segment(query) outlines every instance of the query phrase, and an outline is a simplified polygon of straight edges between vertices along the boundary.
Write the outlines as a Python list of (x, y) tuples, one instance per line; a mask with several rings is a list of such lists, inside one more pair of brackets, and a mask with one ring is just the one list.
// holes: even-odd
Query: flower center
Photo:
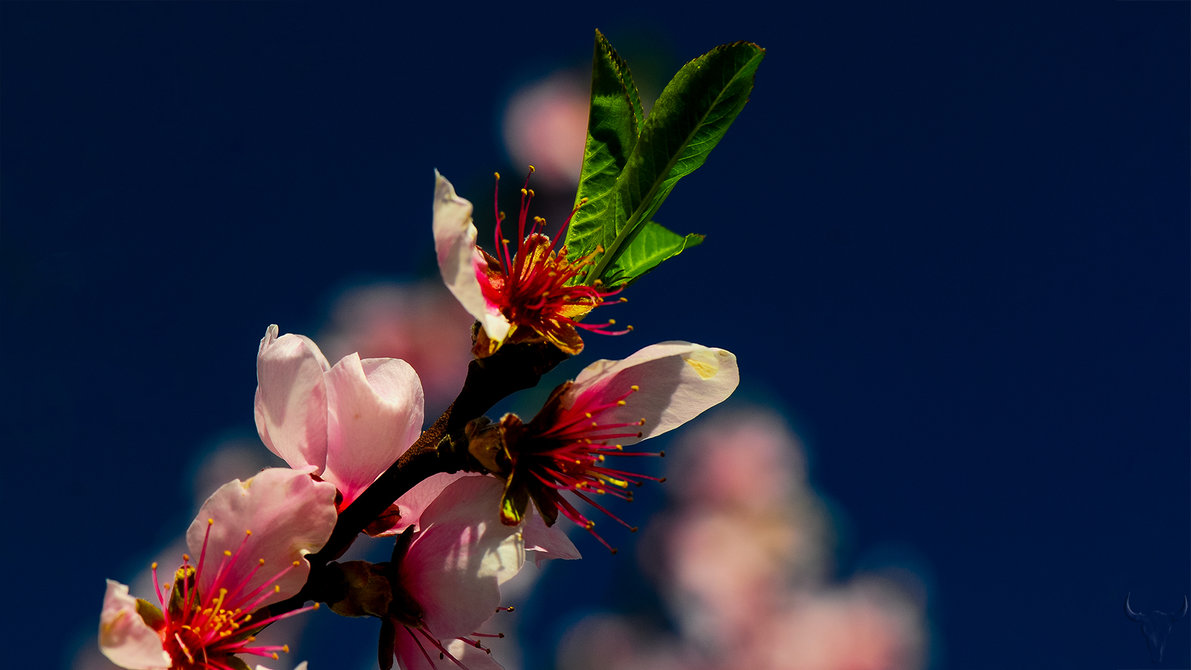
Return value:
[(598, 281), (593, 285), (578, 284), (579, 276), (602, 250), (574, 260), (569, 259), (566, 246), (558, 243), (582, 203), (575, 207), (553, 238), (545, 234), (546, 220), (540, 217), (529, 218), (529, 206), (536, 194), (527, 184), (535, 169), (531, 166), (522, 188), (515, 249), (510, 249), (510, 240), (503, 236), (504, 213), (499, 208), (498, 195), (500, 174), (496, 173), (494, 248), (496, 257), (485, 254), (488, 267), (480, 269), (478, 278), (486, 300), (499, 308), (512, 325), (530, 328), (570, 353), (578, 353), (582, 346), (574, 328), (610, 335), (627, 333), (632, 329), (612, 330), (616, 320), (598, 324), (583, 324), (580, 319), (621, 291), (605, 289)]
[(617, 421), (609, 412), (626, 406), (631, 395), (640, 389), (635, 384), (625, 392), (608, 400), (600, 398), (597, 390), (591, 389), (574, 397), (569, 408), (562, 405), (567, 392), (558, 393), (551, 404), (528, 425), (528, 442), (521, 455), (529, 461), (527, 470), (562, 514), (591, 532), (595, 538), (615, 553), (615, 549), (594, 531), (595, 522), (584, 515), (558, 493), (564, 490), (572, 491), (575, 495), (633, 532), (637, 529), (594, 500), (593, 496), (609, 495), (627, 501), (634, 500), (630, 486), (640, 486), (646, 481), (662, 482), (664, 478), (629, 471), (608, 465), (607, 457), (664, 457), (664, 452), (627, 452), (618, 440), (642, 437), (641, 427), (647, 422), (644, 418), (633, 422)]
[(247, 531), (236, 552), (224, 551), (215, 569), (215, 576), (205, 593), (198, 588), (205, 570), (211, 569), (207, 551), (213, 519), (209, 519), (197, 565), (191, 565), (191, 556), (183, 554), (183, 564), (176, 570), (172, 584), (162, 585), (158, 578), (156, 562), (152, 567), (157, 596), (165, 616), (157, 630), (162, 637), (163, 649), (171, 656), (171, 670), (233, 670), (244, 666), (231, 658), (235, 654), (248, 654), (278, 659), (278, 652), (289, 652), (288, 645), (256, 645), (254, 634), (277, 620), (317, 608), (317, 604), (275, 616), (257, 615), (262, 604), (280, 590), (274, 583), (298, 564), (297, 560), (255, 587), (250, 584), (266, 562), (260, 558), (246, 571), (244, 549), (252, 533)]

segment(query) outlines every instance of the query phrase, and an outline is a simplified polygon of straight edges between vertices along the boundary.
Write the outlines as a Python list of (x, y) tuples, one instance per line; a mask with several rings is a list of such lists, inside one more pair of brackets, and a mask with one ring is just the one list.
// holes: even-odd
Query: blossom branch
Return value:
[(517, 391), (536, 386), (542, 376), (569, 356), (549, 342), (509, 344), (492, 356), (470, 362), (464, 386), (456, 399), (428, 430), (340, 514), (331, 537), (321, 550), (306, 557), (312, 566), (309, 582), (296, 596), (271, 608), (273, 614), (298, 608), (308, 600), (317, 600), (324, 589), (321, 583), (325, 565), (345, 552), (364, 529), (402, 495), (433, 474), (460, 471), (486, 472), (482, 465), (469, 454), (464, 429), (471, 420), (480, 417), (499, 401)]

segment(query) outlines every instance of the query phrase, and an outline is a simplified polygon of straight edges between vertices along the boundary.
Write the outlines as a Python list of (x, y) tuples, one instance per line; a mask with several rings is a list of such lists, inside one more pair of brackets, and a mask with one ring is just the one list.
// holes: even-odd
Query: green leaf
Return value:
[(576, 204), (586, 198), (589, 202), (574, 215), (568, 230), (582, 229), (590, 226), (596, 212), (605, 208), (602, 200), (610, 194), (637, 140), (638, 129), (645, 116), (637, 90), (626, 63), (618, 55), (604, 36), (597, 29), (595, 40), (593, 59), (591, 100), (587, 136)]
[[(591, 253), (602, 245), (604, 250), (583, 281), (588, 285), (601, 278), (611, 286), (613, 277), (622, 282), (636, 277), (622, 264), (620, 273), (613, 275), (619, 259), (632, 247), (656, 243), (656, 235), (642, 237), (637, 233), (649, 221), (679, 179), (699, 168), (744, 106), (752, 89), (754, 75), (765, 51), (755, 44), (741, 42), (720, 46), (685, 65), (664, 89), (643, 126), (637, 142), (611, 193), (591, 207), (586, 216), (599, 222), (597, 226), (573, 227), (568, 232), (567, 245), (577, 255)], [(658, 254), (650, 249), (634, 250), (633, 254), (652, 258)]]
[(687, 249), (703, 242), (705, 236), (698, 234), (678, 235), (654, 221), (650, 221), (638, 228), (633, 239), (622, 245), (623, 251), (605, 273), (603, 281), (612, 286), (630, 283), (663, 262)]

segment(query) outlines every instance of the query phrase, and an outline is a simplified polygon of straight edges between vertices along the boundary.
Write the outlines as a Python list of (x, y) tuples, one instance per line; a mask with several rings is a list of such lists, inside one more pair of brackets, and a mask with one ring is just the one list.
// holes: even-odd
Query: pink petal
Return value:
[(342, 506), (349, 504), (405, 451), (420, 435), (424, 411), (423, 391), (417, 375), (409, 364), (399, 359), (368, 359), (361, 361), (358, 354), (352, 354), (340, 360), (326, 375), (328, 411), (328, 445), (326, 469), (322, 476), (337, 486), (344, 497)]
[(503, 525), (499, 519), (499, 503), (503, 483), (493, 477), (464, 477), (446, 488), (421, 516), (422, 530), (416, 536), (400, 566), (401, 583), (422, 608), (425, 625), (441, 640), (469, 634), (489, 618), (500, 604), (499, 584), (515, 575), (524, 563), (524, 552), (518, 528)]
[(534, 552), (535, 565), (539, 566), (543, 561), (553, 558), (568, 560), (581, 559), (581, 554), (562, 528), (562, 523), (547, 527), (537, 510), (533, 509), (523, 523), (523, 534), (525, 550)]
[(267, 447), (294, 468), (313, 466), (319, 471), (325, 466), (327, 445), (326, 430), (326, 400), (323, 377), (330, 366), (316, 344), (305, 336), (288, 334), (278, 338), (278, 326), (270, 325), (260, 343), (257, 362), (258, 385), (255, 400), (255, 416), (258, 432)]
[(623, 397), (626, 405), (608, 409), (600, 415), (600, 424), (646, 422), (638, 429), (643, 433), (640, 438), (624, 438), (617, 441), (627, 445), (669, 431), (729, 397), (738, 385), (739, 377), (735, 356), (729, 351), (680, 341), (672, 341), (648, 346), (620, 361), (599, 360), (586, 367), (577, 377), (568, 394), (574, 403), (597, 404), (613, 402)]
[(484, 296), (479, 281), (479, 273), (486, 264), (476, 247), (477, 230), (472, 221), (472, 203), (456, 195), (453, 185), (435, 170), (436, 184), (433, 220), (433, 230), (439, 267), (445, 284), (467, 311), (481, 323), (489, 337), (497, 341), (503, 340), (507, 335), (510, 325), (497, 306), (490, 304)]
[(132, 670), (167, 670), (172, 662), (169, 655), (164, 651), (161, 638), (156, 631), (146, 624), (136, 611), (136, 599), (130, 596), (128, 586), (109, 579), (100, 620), (99, 633), (99, 645), (103, 654), (116, 665)]
[[(204, 536), (210, 531), (199, 581), (200, 592), (210, 593), (216, 577), (224, 584), (239, 584), (248, 579), (248, 592), (281, 575), (267, 587), (279, 586), (279, 591), (266, 600), (264, 604), (280, 601), (297, 593), (305, 583), (310, 566), (302, 557), (321, 548), (329, 538), (337, 518), (335, 507), (335, 487), (330, 483), (315, 480), (305, 472), (283, 468), (270, 468), (243, 482), (237, 479), (222, 486), (206, 500), (187, 532), (187, 543), (193, 556), (198, 557), (203, 551)], [(227, 550), (232, 553), (230, 563), (221, 576), (219, 568)]]
[(397, 534), (412, 526), (418, 529), (423, 527), (419, 521), (424, 511), (438, 496), (447, 486), (465, 476), (476, 476), (461, 472), (455, 473), (437, 473), (421, 481), (397, 500), (395, 505), (400, 516), (396, 523), (384, 530), (369, 532), (376, 537), (383, 537)]

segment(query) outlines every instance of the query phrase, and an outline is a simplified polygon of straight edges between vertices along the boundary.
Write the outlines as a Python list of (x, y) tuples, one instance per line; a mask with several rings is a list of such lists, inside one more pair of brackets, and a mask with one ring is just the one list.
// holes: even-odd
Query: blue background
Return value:
[[(849, 525), (839, 571), (846, 576), (873, 547), (901, 547), (928, 580), (934, 668), (1150, 668), (1138, 629), (1121, 614), (1126, 591), (1141, 609), (1173, 608), (1191, 587), (1188, 343), (1188, 3), (1176, 2), (917, 4), (849, 1), (709, 14), (680, 3), (578, 10), (554, 5), (333, 8), (299, 3), (4, 3), (0, 8), (0, 138), (2, 142), (0, 273), (4, 395), (6, 667), (65, 666), (76, 634), (95, 625), (105, 577), (125, 577), (149, 549), (181, 531), (195, 510), (186, 480), (202, 445), (227, 431), (251, 436), (256, 343), (268, 322), (297, 333), (316, 329), (338, 289), (356, 281), (434, 272), (429, 216), (432, 168), (439, 167), (483, 203), (491, 170), (507, 168), (497, 126), (506, 95), (521, 81), (589, 61), (593, 28), (600, 27), (632, 65), (667, 73), (716, 44), (745, 38), (768, 48), (750, 104), (706, 165), (678, 186), (658, 218), (678, 230), (708, 233), (708, 241), (634, 286), (625, 317), (638, 332), (591, 344), (592, 357), (619, 357), (649, 342), (679, 337), (732, 349), (742, 362), (744, 398), (772, 403), (792, 416), (811, 449), (813, 483), (847, 510)], [(1165, 668), (1190, 666), (1187, 620), (1172, 634)]]

